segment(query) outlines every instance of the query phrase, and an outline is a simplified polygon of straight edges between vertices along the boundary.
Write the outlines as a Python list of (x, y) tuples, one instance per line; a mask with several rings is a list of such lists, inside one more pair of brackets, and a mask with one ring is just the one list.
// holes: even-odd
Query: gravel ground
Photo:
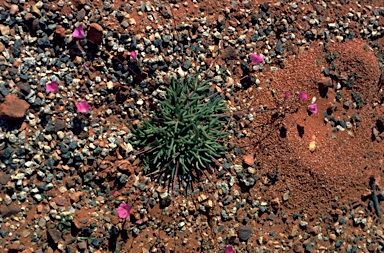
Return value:
[[(185, 184), (169, 194), (166, 188), (145, 175), (129, 131), (129, 126), (138, 124), (147, 117), (158, 102), (167, 96), (165, 89), (169, 84), (171, 75), (185, 76), (195, 72), (198, 66), (213, 82), (213, 88), (226, 95), (229, 109), (235, 113), (227, 131), (234, 139), (246, 136), (247, 126), (254, 122), (254, 114), (241, 112), (247, 105), (238, 97), (238, 92), (246, 92), (253, 87), (266, 87), (266, 71), (277, 73), (288, 66), (288, 58), (295, 58), (314, 44), (337, 42), (343, 43), (354, 38), (366, 42), (367, 60), (375, 54), (379, 63), (372, 67), (375, 77), (367, 80), (383, 84), (383, 62), (384, 9), (378, 0), (370, 5), (349, 2), (277, 1), (256, 4), (252, 1), (184, 1), (94, 2), (75, 0), (71, 4), (64, 2), (12, 0), (0, 3), (0, 183), (0, 252), (230, 252), (230, 245), (237, 252), (382, 252), (384, 244), (382, 220), (377, 209), (384, 198), (379, 187), (376, 194), (368, 185), (366, 191), (358, 193), (359, 201), (339, 201), (337, 196), (329, 195), (329, 209), (320, 209), (318, 213), (295, 212), (287, 207), (292, 189), (277, 193), (275, 199), (264, 197), (275, 176), (259, 177), (260, 166), (253, 155), (243, 154), (237, 146), (229, 144), (232, 149), (226, 158), (219, 159), (223, 165), (192, 189), (184, 192)], [(117, 209), (121, 202), (129, 203), (132, 208), (129, 219), (118, 218)], [(379, 118), (373, 134), (378, 144), (383, 139), (384, 123)], [(251, 52), (263, 55), (263, 64), (251, 65)], [(370, 102), (382, 109), (383, 95)], [(82, 112), (78, 104), (85, 100), (91, 108)], [(370, 98), (369, 89), (361, 88), (360, 92), (365, 100)], [(58, 84), (57, 92), (47, 91), (54, 81)], [(358, 109), (358, 100), (343, 105)], [(251, 195), (250, 188), (260, 188), (256, 195)], [(348, 125), (336, 122), (341, 128), (350, 129)]]

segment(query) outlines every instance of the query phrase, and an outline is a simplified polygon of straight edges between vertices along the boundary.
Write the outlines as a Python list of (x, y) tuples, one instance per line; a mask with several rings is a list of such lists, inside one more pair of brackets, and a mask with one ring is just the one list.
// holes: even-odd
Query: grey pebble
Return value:
[(239, 239), (242, 241), (247, 241), (251, 236), (253, 232), (252, 231), (252, 227), (250, 226), (240, 226), (239, 231)]

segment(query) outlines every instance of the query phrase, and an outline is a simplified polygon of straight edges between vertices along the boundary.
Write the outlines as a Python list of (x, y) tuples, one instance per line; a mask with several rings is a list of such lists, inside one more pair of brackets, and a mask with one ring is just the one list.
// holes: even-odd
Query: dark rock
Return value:
[(338, 240), (335, 242), (335, 247), (338, 248), (341, 246), (342, 246), (343, 242), (344, 241)]
[(14, 150), (13, 149), (11, 146), (9, 146), (4, 150), (2, 151), (1, 156), (5, 159), (9, 159), (11, 156)]
[(188, 70), (191, 66), (191, 64), (189, 60), (186, 60), (183, 64), (183, 68), (184, 70)]
[(91, 23), (89, 27), (87, 36), (88, 40), (89, 40), (93, 43), (97, 45), (101, 45), (103, 37), (103, 29), (100, 25), (96, 23)]
[(9, 93), (8, 91), (3, 84), (0, 84), (0, 92), (5, 98)]
[(48, 37), (46, 36), (43, 37), (38, 39), (37, 38), (37, 43), (40, 48), (45, 48), (50, 47), (50, 42)]
[(284, 53), (284, 47), (283, 49), (284, 42), (283, 44), (282, 40), (279, 40), (276, 45), (275, 47), (275, 51), (279, 54), (280, 54), (280, 55)]
[(31, 90), (31, 88), (29, 84), (27, 83), (22, 83), (19, 87), (21, 92), (26, 96), (29, 94), (30, 94)]
[(21, 53), (21, 45), (22, 45), (20, 40), (16, 40), (13, 47), (13, 53), (14, 57), (19, 57)]
[(263, 12), (267, 12), (268, 11), (270, 7), (268, 3), (267, 2), (263, 2), (260, 6), (260, 8)]
[(241, 226), (239, 229), (239, 239), (242, 241), (247, 241), (250, 237), (252, 234), (252, 227), (248, 226)]
[(7, 231), (5, 230), (0, 230), (0, 235), (3, 239), (7, 234)]
[(171, 200), (169, 196), (166, 197), (161, 199), (160, 203), (160, 207), (163, 208), (167, 207), (171, 204)]
[(12, 206), (8, 206), (4, 208), (1, 212), (3, 218), (9, 217), (17, 214), (22, 211), (19, 207)]

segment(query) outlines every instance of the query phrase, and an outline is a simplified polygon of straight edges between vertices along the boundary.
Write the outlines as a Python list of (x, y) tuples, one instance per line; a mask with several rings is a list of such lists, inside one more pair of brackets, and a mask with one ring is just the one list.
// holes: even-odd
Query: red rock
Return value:
[(251, 166), (255, 165), (254, 164), (254, 158), (253, 154), (249, 154), (244, 156), (243, 157), (243, 162), (248, 165)]
[(59, 26), (55, 31), (55, 33), (58, 37), (63, 38), (65, 37), (65, 29), (63, 27)]
[(83, 192), (76, 192), (72, 194), (71, 193), (70, 198), (71, 200), (76, 203), (77, 202), (78, 202), (83, 194)]
[(14, 120), (18, 120), (22, 119), (25, 115), (26, 111), (29, 107), (30, 106), (27, 102), (23, 100), (18, 98), (16, 94), (10, 94), (5, 97), (5, 101), (0, 105), (0, 118), (5, 119)]
[(54, 201), (57, 205), (62, 206), (63, 206), (67, 203), (67, 199), (64, 197), (60, 195), (56, 196), (58, 197), (55, 197)]
[(89, 26), (87, 38), (93, 43), (97, 45), (101, 45), (103, 36), (103, 29), (100, 25), (96, 23), (93, 23)]
[(81, 9), (86, 3), (86, 1), (84, 0), (73, 0), (72, 2), (74, 6), (77, 10)]

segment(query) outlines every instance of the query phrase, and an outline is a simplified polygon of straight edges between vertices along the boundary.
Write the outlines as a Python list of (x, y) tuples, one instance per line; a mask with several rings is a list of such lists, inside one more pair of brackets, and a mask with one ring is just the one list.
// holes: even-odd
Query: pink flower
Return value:
[(284, 95), (284, 99), (288, 99), (290, 95), (290, 93), (289, 92), (285, 92)]
[(259, 64), (264, 62), (264, 58), (260, 55), (258, 55), (254, 53), (251, 54), (252, 64)]
[(141, 224), (141, 220), (138, 220), (134, 223), (138, 225)]
[(78, 25), (77, 29), (76, 27), (72, 35), (73, 38), (81, 39), (84, 38), (85, 35), (84, 30), (81, 24), (79, 27)]
[(83, 113), (84, 114), (88, 112), (88, 111), (91, 107), (86, 101), (82, 101), (76, 105), (77, 109), (77, 110), (79, 113)]
[(130, 56), (135, 60), (137, 59), (137, 53), (135, 51), (131, 51), (133, 52), (130, 52)]
[(121, 203), (117, 210), (117, 212), (120, 218), (125, 218), (129, 217), (131, 211), (131, 207), (127, 204), (125, 203)]
[(318, 104), (315, 103), (311, 104), (308, 108), (309, 111), (313, 114), (317, 114), (317, 105)]
[(46, 86), (46, 90), (50, 92), (56, 93), (58, 90), (58, 86), (59, 84), (57, 82), (53, 81), (54, 82), (47, 83)]
[(305, 93), (300, 91), (299, 95), (299, 99), (302, 100), (308, 100), (308, 95)]
[(226, 247), (225, 252), (226, 253), (233, 253), (233, 249), (231, 245), (230, 245)]

